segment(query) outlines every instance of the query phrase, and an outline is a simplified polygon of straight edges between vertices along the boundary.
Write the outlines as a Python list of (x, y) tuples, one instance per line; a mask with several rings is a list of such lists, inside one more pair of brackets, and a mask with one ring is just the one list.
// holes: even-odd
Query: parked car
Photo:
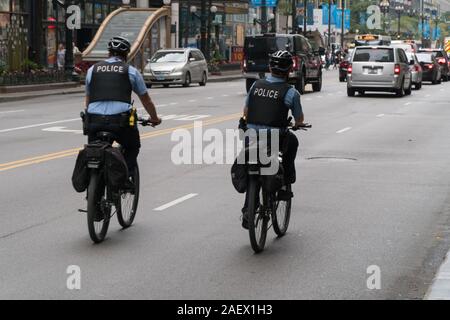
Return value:
[(415, 53), (411, 52), (406, 52), (407, 57), (410, 62), (410, 67), (412, 78), (412, 82), (416, 90), (420, 90), (422, 86), (422, 78), (423, 74), (422, 67), (419, 62)]
[(305, 91), (305, 84), (311, 83), (314, 91), (321, 91), (322, 85), (322, 72), (320, 55), (324, 52), (324, 48), (314, 51), (308, 39), (301, 35), (295, 34), (265, 34), (263, 35), (249, 36), (245, 37), (244, 46), (244, 59), (242, 65), (243, 75), (246, 79), (246, 88), (248, 92), (253, 84), (256, 80), (265, 78), (269, 73), (269, 58), (271, 54), (279, 50), (286, 50), (292, 53), (293, 57), (293, 68), (289, 75), (288, 81), (295, 86), (302, 95)]
[(352, 55), (352, 61), (348, 68), (347, 83), (347, 92), (348, 96), (354, 96), (356, 92), (363, 94), (367, 91), (376, 91), (395, 92), (398, 97), (411, 94), (412, 90), (412, 78), (408, 59), (403, 49), (384, 46), (363, 46), (361, 47), (356, 47)]
[(418, 59), (423, 71), (423, 76), (422, 81), (430, 81), (434, 84), (440, 84), (442, 77), (442, 69), (441, 65), (437, 61), (435, 52), (425, 51), (427, 52), (418, 53), (417, 56)]
[(156, 84), (161, 84), (167, 87), (172, 84), (180, 84), (186, 87), (190, 86), (191, 83), (198, 83), (202, 86), (206, 85), (208, 78), (208, 67), (205, 58), (200, 50), (192, 48), (185, 48), (183, 49), (176, 49), (158, 50), (148, 62), (143, 73), (144, 79), (149, 86)]
[(418, 53), (431, 52), (435, 53), (435, 58), (441, 67), (441, 76), (443, 81), (445, 82), (450, 80), (450, 64), (449, 59), (444, 49), (420, 49)]

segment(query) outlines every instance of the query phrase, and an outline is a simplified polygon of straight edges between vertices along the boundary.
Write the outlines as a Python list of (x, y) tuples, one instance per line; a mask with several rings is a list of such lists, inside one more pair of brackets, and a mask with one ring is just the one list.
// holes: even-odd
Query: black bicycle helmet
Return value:
[(293, 65), (293, 57), (291, 53), (287, 51), (283, 50), (279, 50), (271, 55), (269, 63), (272, 70), (276, 72), (284, 73), (288, 73), (292, 67)]
[(129, 41), (125, 38), (120, 36), (116, 36), (111, 39), (108, 44), (108, 49), (110, 52), (117, 53), (121, 54), (121, 55), (129, 53), (131, 49), (131, 45)]

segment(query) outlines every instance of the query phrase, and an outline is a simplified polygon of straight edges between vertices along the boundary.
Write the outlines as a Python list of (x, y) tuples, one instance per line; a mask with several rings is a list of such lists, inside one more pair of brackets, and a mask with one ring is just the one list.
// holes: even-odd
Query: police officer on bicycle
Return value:
[[(283, 166), (285, 174), (285, 183), (292, 184), (296, 182), (295, 160), (299, 143), (297, 137), (290, 131), (286, 128), (290, 125), (287, 120), (290, 110), (295, 122), (295, 126), (304, 126), (304, 115), (302, 109), (300, 98), (300, 93), (293, 87), (287, 83), (288, 77), (293, 65), (293, 56), (287, 51), (280, 50), (271, 55), (269, 64), (271, 73), (266, 79), (256, 81), (248, 93), (244, 110), (244, 118), (248, 129), (261, 130), (279, 130), (281, 140), (279, 145), (287, 147), (283, 150)], [(247, 197), (244, 206), (242, 210), (243, 216), (242, 226), (247, 229)], [(292, 193), (284, 196), (287, 197), (292, 197)]]
[(132, 108), (132, 92), (136, 93), (150, 116), (149, 122), (154, 126), (160, 125), (161, 121), (157, 114), (156, 109), (148, 93), (147, 88), (142, 76), (138, 70), (126, 62), (131, 46), (128, 40), (122, 37), (113, 37), (108, 44), (109, 58), (92, 66), (87, 72), (86, 81), (86, 97), (88, 141), (95, 141), (97, 132), (102, 131), (112, 132), (116, 137), (117, 142), (123, 146), (125, 159), (127, 163), (130, 174), (132, 174), (137, 163), (137, 158), (141, 146), (139, 132), (136, 124), (129, 120), (136, 117)]

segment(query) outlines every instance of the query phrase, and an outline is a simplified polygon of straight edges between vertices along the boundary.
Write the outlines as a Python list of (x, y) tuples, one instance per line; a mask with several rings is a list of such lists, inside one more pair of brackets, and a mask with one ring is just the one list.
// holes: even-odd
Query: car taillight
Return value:
[(419, 65), (415, 65), (414, 67), (416, 72), (420, 72), (421, 70), (421, 66)]
[(347, 72), (348, 74), (352, 74), (352, 64), (349, 64), (347, 68)]
[(294, 56), (293, 59), (293, 68), (294, 70), (298, 70), (299, 68), (299, 58), (296, 56)]
[(437, 60), (439, 64), (445, 64), (446, 62), (445, 58), (440, 58)]
[(426, 65), (425, 66), (429, 69), (433, 69), (433, 64), (428, 64)]
[(396, 64), (394, 68), (394, 73), (395, 75), (399, 75), (400, 73), (400, 65)]

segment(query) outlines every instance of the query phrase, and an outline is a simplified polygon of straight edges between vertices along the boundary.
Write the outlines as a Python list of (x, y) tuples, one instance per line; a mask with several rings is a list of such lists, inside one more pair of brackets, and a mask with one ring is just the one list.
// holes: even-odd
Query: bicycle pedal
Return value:
[(78, 212), (82, 213), (86, 213), (89, 211), (82, 209), (78, 209)]

